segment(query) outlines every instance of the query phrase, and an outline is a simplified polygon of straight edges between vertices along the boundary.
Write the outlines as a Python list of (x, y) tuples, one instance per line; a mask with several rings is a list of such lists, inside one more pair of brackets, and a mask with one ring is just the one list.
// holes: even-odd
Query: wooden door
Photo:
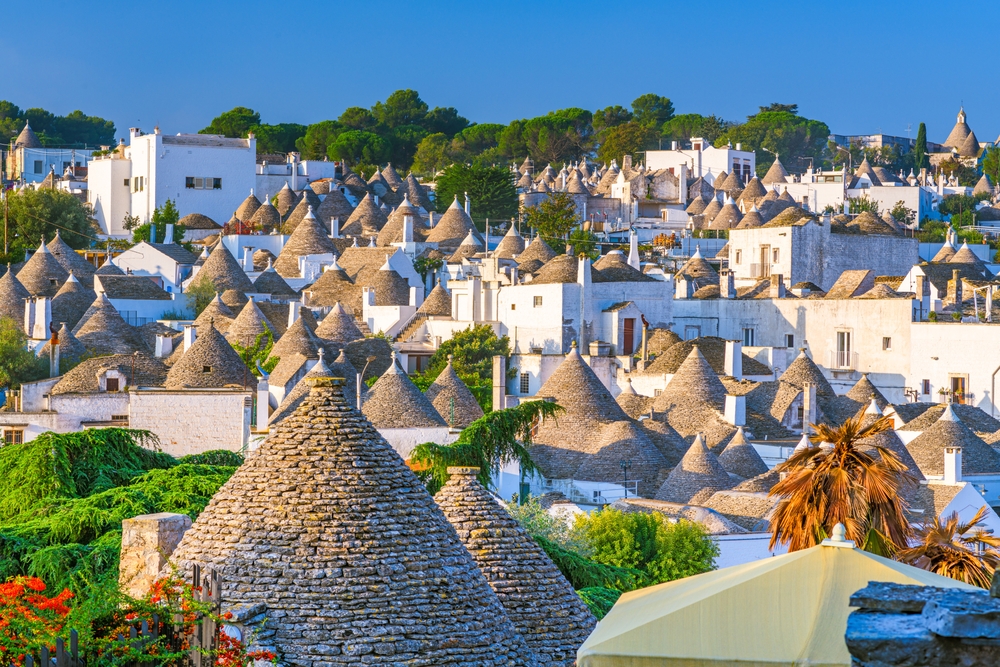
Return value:
[(635, 318), (626, 318), (623, 322), (623, 331), (622, 354), (625, 355), (631, 355), (634, 351), (634, 338)]

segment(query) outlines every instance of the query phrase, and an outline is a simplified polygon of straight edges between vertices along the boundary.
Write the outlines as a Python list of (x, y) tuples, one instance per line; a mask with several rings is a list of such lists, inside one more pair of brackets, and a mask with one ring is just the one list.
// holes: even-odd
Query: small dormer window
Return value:
[(57, 280), (55, 279), (50, 279), (50, 285), (54, 285), (53, 286), (57, 285)]
[(212, 367), (207, 365), (205, 366), (203, 366), (203, 373), (211, 373), (212, 371)]
[(111, 393), (119, 391), (119, 378), (106, 378), (106, 391)]

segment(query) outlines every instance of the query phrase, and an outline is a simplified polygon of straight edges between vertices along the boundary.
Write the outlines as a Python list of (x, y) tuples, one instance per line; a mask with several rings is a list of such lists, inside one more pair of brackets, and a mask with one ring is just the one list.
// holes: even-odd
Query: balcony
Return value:
[(832, 349), (829, 353), (828, 367), (835, 372), (852, 372), (858, 368), (858, 353), (848, 350), (840, 350), (832, 351)]
[(768, 278), (771, 274), (772, 264), (751, 263), (750, 268), (751, 278)]

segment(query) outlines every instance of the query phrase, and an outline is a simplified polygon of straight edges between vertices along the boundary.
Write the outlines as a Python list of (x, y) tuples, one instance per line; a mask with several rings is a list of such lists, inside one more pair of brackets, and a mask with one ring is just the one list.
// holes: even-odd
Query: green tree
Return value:
[(184, 226), (177, 224), (180, 216), (175, 204), (171, 199), (167, 199), (162, 207), (156, 207), (149, 223), (140, 225), (133, 230), (133, 242), (148, 241), (151, 226), (155, 226), (156, 238), (161, 244), (166, 237), (166, 224), (173, 224), (173, 243), (182, 243), (185, 232)]
[(337, 120), (339, 124), (347, 128), (356, 130), (371, 131), (375, 130), (378, 124), (378, 121), (372, 111), (359, 107), (348, 107)]
[(259, 125), (252, 128), (256, 138), (256, 153), (277, 153), (284, 154), (296, 150), (297, 141), (305, 136), (308, 126), (294, 123), (284, 123), (275, 125)]
[(993, 146), (986, 149), (982, 157), (981, 165), (982, 173), (988, 176), (992, 185), (996, 186), (997, 183), (1000, 182), (1000, 148)]
[(905, 202), (900, 200), (889, 210), (890, 214), (900, 225), (909, 226), (915, 220), (916, 212), (906, 206)]
[(407, 124), (392, 128), (387, 137), (390, 147), (389, 161), (393, 163), (397, 169), (406, 170), (411, 166), (418, 146), (421, 140), (427, 135), (427, 131), (421, 126), (416, 124)]
[(277, 357), (270, 357), (274, 342), (272, 331), (268, 330), (257, 335), (253, 342), (247, 341), (245, 345), (240, 343), (245, 341), (230, 340), (230, 343), (246, 365), (256, 377), (261, 377), (257, 367), (258, 362), (265, 372), (270, 373), (281, 359)]
[(604, 134), (602, 143), (598, 150), (598, 157), (601, 162), (610, 163), (612, 159), (621, 162), (623, 155), (634, 155), (656, 145), (656, 130), (652, 127), (632, 121), (608, 129)]
[(943, 174), (948, 177), (955, 176), (960, 186), (973, 187), (979, 179), (979, 175), (974, 167), (968, 165), (963, 161), (952, 156), (947, 159), (940, 162), (938, 166), (939, 174)]
[(370, 169), (388, 161), (391, 153), (391, 143), (375, 133), (356, 130), (351, 130), (339, 134), (334, 141), (328, 148), (328, 154), (331, 159), (338, 160), (346, 160), (349, 164), (365, 169)]
[(390, 129), (406, 125), (420, 125), (428, 114), (428, 105), (421, 99), (416, 91), (409, 89), (395, 91), (383, 102), (377, 102), (372, 108), (372, 114), (377, 121)]
[(452, 141), (443, 132), (426, 135), (417, 146), (413, 166), (415, 172), (431, 176), (451, 163), (450, 152)]
[(927, 155), (927, 136), (925, 123), (921, 122), (918, 127), (918, 131), (916, 140), (916, 144), (914, 148), (914, 167), (917, 172), (923, 168), (929, 168), (930, 164)]
[(216, 296), (217, 291), (213, 283), (208, 280), (195, 280), (188, 287), (185, 292), (188, 302), (189, 307), (194, 311), (196, 318), (203, 311)]
[(305, 160), (321, 160), (328, 157), (328, 147), (345, 128), (340, 122), (331, 120), (327, 120), (307, 126), (305, 134), (296, 140), (295, 146)]
[(460, 377), (465, 376), (481, 381), (492, 381), (492, 360), (494, 356), (501, 355), (508, 359), (510, 355), (510, 345), (508, 336), (498, 337), (491, 326), (485, 324), (472, 326), (454, 333), (450, 339), (442, 343), (428, 361), (424, 377), (432, 382), (446, 366), (451, 355), (453, 368)]
[(759, 113), (774, 112), (787, 112), (797, 116), (798, 112), (798, 104), (771, 103), (769, 106), (759, 106)]
[(454, 466), (472, 466), (480, 468), (479, 481), (488, 487), (492, 486), (492, 479), (507, 464), (517, 462), (525, 475), (529, 475), (537, 469), (528, 452), (531, 442), (531, 430), (540, 418), (555, 418), (561, 408), (554, 403), (543, 401), (530, 401), (514, 407), (487, 413), (464, 429), (455, 443), (443, 446), (432, 443), (424, 443), (417, 446), (410, 455), (411, 462), (421, 469), (421, 476), (431, 493), (435, 493), (450, 479), (446, 468)]
[(69, 193), (57, 190), (24, 188), (18, 192), (7, 192), (8, 201), (10, 261), (20, 261), (26, 250), (36, 250), (43, 236), (47, 241), (54, 237), (57, 230), (67, 244), (76, 249), (89, 247), (100, 230), (86, 206)]
[(494, 221), (507, 220), (517, 215), (518, 203), (515, 185), (510, 171), (505, 167), (488, 167), (460, 164), (451, 164), (436, 178), (436, 204), (439, 211), (444, 212), (453, 203), (455, 195), (459, 196), (460, 201), (464, 201), (464, 194), (468, 192), (471, 202), (471, 214), (477, 222), (489, 219)]
[[(724, 146), (728, 142), (742, 144), (744, 150), (757, 151), (757, 174), (762, 177), (773, 163), (775, 154), (779, 155), (786, 168), (793, 168), (802, 163), (804, 158), (811, 158), (818, 165), (824, 155), (830, 131), (824, 122), (804, 118), (788, 110), (767, 110), (748, 117), (747, 122), (730, 128), (714, 142), (716, 146)], [(780, 105), (788, 108), (796, 105)]]
[(470, 161), (487, 166), (496, 160), (490, 158), (497, 146), (500, 133), (506, 128), (499, 124), (475, 124), (457, 133), (452, 141), (450, 152), (454, 161), (466, 162)]
[(428, 133), (442, 133), (450, 137), (452, 137), (471, 125), (469, 120), (459, 115), (458, 111), (452, 107), (435, 107), (428, 112), (424, 117), (421, 124)]
[(563, 239), (581, 222), (574, 202), (568, 194), (560, 192), (552, 192), (537, 205), (525, 208), (524, 212), (526, 223), (531, 227), (537, 230), (549, 244), (558, 250), (561, 244), (554, 242)]
[(674, 107), (670, 99), (652, 93), (648, 93), (641, 96), (632, 101), (633, 120), (641, 125), (652, 128), (659, 128), (674, 116)]
[(568, 240), (568, 244), (573, 246), (576, 256), (587, 255), (592, 260), (598, 259), (600, 255), (600, 251), (597, 245), (598, 237), (591, 232), (580, 228), (576, 228), (570, 234)]
[(623, 124), (632, 120), (633, 114), (627, 109), (619, 105), (615, 105), (596, 110), (593, 115), (593, 126), (595, 131), (600, 132)]
[(660, 513), (625, 513), (609, 507), (592, 513), (578, 515), (572, 530), (573, 537), (586, 546), (585, 555), (597, 563), (639, 570), (649, 575), (656, 584), (710, 571), (715, 568), (715, 559), (719, 553), (718, 547), (702, 525), (684, 520), (672, 524)]
[(27, 347), (27, 337), (18, 322), (11, 318), (5, 317), (0, 317), (0, 388), (17, 388), (22, 383), (44, 378), (49, 365), (47, 360), (39, 360)]
[(217, 134), (232, 138), (245, 138), (253, 128), (260, 125), (261, 121), (260, 114), (253, 110), (242, 106), (238, 106), (221, 114), (212, 120), (210, 124), (198, 132), (205, 134)]
[(53, 131), (61, 138), (64, 145), (85, 145), (89, 146), (114, 145), (115, 141), (115, 126), (113, 122), (96, 116), (88, 116), (78, 109), (67, 115), (53, 118)]

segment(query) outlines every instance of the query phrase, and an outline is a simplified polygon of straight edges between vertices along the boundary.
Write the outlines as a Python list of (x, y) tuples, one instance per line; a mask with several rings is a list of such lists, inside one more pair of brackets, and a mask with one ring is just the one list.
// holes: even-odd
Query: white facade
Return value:
[(23, 183), (41, 183), (50, 172), (54, 171), (57, 178), (62, 177), (67, 169), (75, 169), (84, 168), (79, 174), (84, 174), (93, 149), (48, 148), (50, 147), (34, 148), (19, 147), (10, 152), (4, 151), (7, 155), (7, 178), (14, 181), (19, 181)]
[(648, 150), (645, 155), (645, 164), (648, 169), (673, 169), (675, 173), (680, 173), (681, 166), (686, 166), (687, 172), (694, 178), (703, 177), (709, 184), (714, 184), (716, 177), (724, 171), (728, 174), (738, 171), (745, 184), (755, 175), (756, 163), (755, 152), (742, 150), (741, 146), (716, 148), (702, 138), (691, 138), (692, 149), (680, 149), (678, 142), (669, 150)]
[[(148, 222), (156, 208), (163, 206), (168, 198), (173, 201), (182, 217), (190, 213), (202, 213), (223, 225), (256, 185), (256, 141), (252, 136), (247, 139), (231, 139), (216, 135), (188, 134), (164, 135), (157, 130), (152, 134), (143, 134), (138, 128), (130, 128), (130, 145), (124, 148), (124, 157), (112, 155), (94, 159), (91, 164), (96, 167), (97, 177), (90, 185), (88, 197), (103, 233), (115, 236), (126, 234), (120, 224), (126, 215), (138, 216), (142, 222)], [(127, 199), (122, 196), (122, 189), (127, 190)]]
[[(269, 196), (274, 196), (287, 184), (292, 190), (299, 191), (303, 189), (311, 182), (322, 179), (337, 177), (336, 170), (339, 164), (333, 161), (319, 160), (299, 160), (298, 153), (290, 153), (287, 157), (285, 162), (255, 164), (255, 192), (260, 199)], [(354, 205), (355, 199), (345, 190), (345, 194)]]
[(143, 241), (128, 249), (115, 257), (113, 263), (127, 273), (155, 277), (166, 292), (175, 293), (182, 291), (180, 285), (192, 275), (194, 264), (180, 261), (169, 252), (182, 247), (171, 243), (165, 244), (153, 244)]

